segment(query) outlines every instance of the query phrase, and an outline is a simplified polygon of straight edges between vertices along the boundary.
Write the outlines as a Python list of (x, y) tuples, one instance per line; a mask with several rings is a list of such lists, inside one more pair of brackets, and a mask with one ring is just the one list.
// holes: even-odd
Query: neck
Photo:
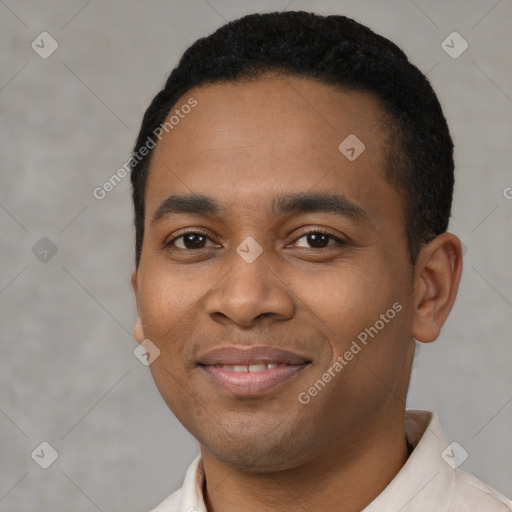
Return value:
[(392, 426), (382, 427), (350, 441), (344, 440), (339, 445), (329, 447), (328, 453), (323, 453), (314, 459), (285, 471), (259, 473), (250, 468), (246, 470), (221, 462), (213, 457), (203, 446), (201, 450), (206, 482), (203, 492), (208, 512), (254, 512), (264, 510), (272, 510), (276, 512), (296, 512), (296, 510), (327, 510), (339, 512), (359, 512), (381, 493), (404, 465), (408, 457), (408, 450), (405, 433), (405, 425), (402, 417)]

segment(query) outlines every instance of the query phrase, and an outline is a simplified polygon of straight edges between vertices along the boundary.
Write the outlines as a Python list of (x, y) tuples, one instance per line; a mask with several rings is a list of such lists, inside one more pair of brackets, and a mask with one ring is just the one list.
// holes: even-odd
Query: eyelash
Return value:
[[(311, 234), (325, 235), (336, 242), (336, 244), (328, 244), (326, 247), (318, 248), (310, 247), (310, 249), (314, 249), (319, 250), (326, 249), (332, 245), (336, 245), (342, 246), (347, 245), (347, 242), (336, 236), (327, 231), (323, 231), (315, 229), (302, 232), (300, 236), (293, 241), (296, 242), (301, 239)], [(210, 237), (205, 233), (198, 230), (194, 230), (185, 232), (164, 244), (166, 248), (172, 246), (175, 241), (182, 238), (187, 235), (191, 234), (198, 235), (202, 236), (212, 241)], [(184, 251), (195, 251), (206, 248), (204, 247), (197, 249), (187, 249), (177, 248)]]

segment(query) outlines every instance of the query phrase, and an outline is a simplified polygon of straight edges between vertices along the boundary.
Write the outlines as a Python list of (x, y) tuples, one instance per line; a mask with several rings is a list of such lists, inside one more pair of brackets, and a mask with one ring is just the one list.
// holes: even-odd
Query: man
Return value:
[(416, 342), (429, 343), (437, 338), (456, 298), (462, 268), (461, 243), (455, 235), (447, 232), (453, 189), (453, 145), (441, 107), (426, 78), (393, 43), (342, 15), (325, 17), (301, 11), (248, 15), (195, 42), (186, 52), (146, 112), (134, 151), (132, 177), (136, 233), (136, 268), (131, 278), (139, 309), (134, 338), (148, 350), (151, 373), (167, 405), (200, 444), (201, 455), (190, 466), (182, 488), (153, 510), (160, 512), (305, 511), (375, 512), (510, 511), (512, 502), (472, 476), (457, 469), (446, 453), (447, 444), (434, 413), (404, 410)]

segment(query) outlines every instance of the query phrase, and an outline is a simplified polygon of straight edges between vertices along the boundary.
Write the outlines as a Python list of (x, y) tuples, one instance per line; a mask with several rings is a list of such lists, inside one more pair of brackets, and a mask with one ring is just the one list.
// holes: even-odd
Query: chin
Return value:
[(261, 473), (287, 470), (300, 464), (305, 455), (304, 446), (308, 444), (305, 439), (299, 439), (297, 435), (297, 429), (287, 432), (280, 431), (278, 426), (272, 430), (264, 428), (256, 432), (253, 424), (252, 429), (240, 429), (235, 432), (232, 425), (228, 429), (214, 432), (210, 430), (202, 439), (198, 436), (194, 436), (199, 440), (201, 447), (209, 452), (215, 459), (228, 465), (242, 469), (248, 472)]
[(296, 467), (297, 463), (292, 456), (288, 455), (288, 458), (283, 457), (283, 453), (278, 454), (274, 451), (258, 450), (259, 451), (248, 452), (246, 447), (231, 447), (224, 449), (224, 447), (215, 447), (216, 451), (210, 447), (204, 447), (219, 461), (227, 465), (238, 468), (248, 473), (273, 473), (279, 471), (284, 471), (293, 467)]

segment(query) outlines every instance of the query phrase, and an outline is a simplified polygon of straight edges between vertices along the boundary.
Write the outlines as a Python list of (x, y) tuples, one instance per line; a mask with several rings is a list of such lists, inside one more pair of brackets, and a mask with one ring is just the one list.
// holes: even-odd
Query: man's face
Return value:
[[(378, 102), (368, 94), (345, 91), (307, 79), (274, 77), (245, 83), (224, 83), (195, 89), (179, 100), (177, 108), (193, 95), (198, 105), (159, 142), (154, 152), (145, 195), (146, 214), (144, 239), (140, 265), (133, 279), (139, 315), (135, 333), (138, 341), (151, 340), (162, 353), (149, 367), (159, 390), (171, 410), (207, 451), (219, 460), (261, 471), (289, 468), (336, 451), (347, 457), (403, 413), (412, 355), (412, 274), (406, 242), (403, 204), (400, 194), (383, 178), (388, 150)], [(193, 195), (207, 197), (215, 209), (169, 200)], [(297, 196), (329, 195), (333, 201), (292, 201)], [(361, 148), (354, 135), (366, 146), (363, 152), (354, 160)], [(352, 134), (341, 150), (338, 145)]]

